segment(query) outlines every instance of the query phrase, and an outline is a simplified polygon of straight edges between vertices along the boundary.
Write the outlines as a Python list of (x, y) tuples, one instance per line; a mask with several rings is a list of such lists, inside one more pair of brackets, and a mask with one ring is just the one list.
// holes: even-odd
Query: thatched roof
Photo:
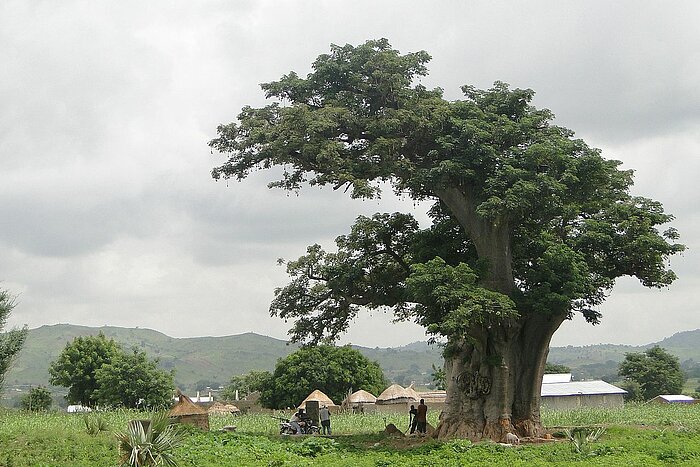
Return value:
[(416, 392), (412, 387), (404, 388), (398, 384), (392, 384), (377, 397), (376, 402), (382, 404), (380, 403), (402, 402), (406, 400), (418, 401), (420, 398)]
[(319, 390), (314, 390), (301, 403), (298, 408), (305, 408), (307, 401), (318, 401), (320, 405), (335, 406), (335, 403), (325, 394)]
[(211, 414), (227, 414), (240, 412), (239, 408), (232, 404), (224, 404), (220, 402), (216, 402), (209, 407), (208, 412)]
[(414, 390), (414, 383), (411, 383), (406, 389), (407, 394), (408, 394), (417, 401), (418, 401), (422, 398), (420, 394)]
[(376, 403), (377, 397), (370, 393), (364, 390), (358, 390), (350, 395), (347, 400), (349, 404)]
[(192, 415), (206, 414), (208, 413), (206, 409), (195, 404), (189, 397), (178, 390), (177, 392), (178, 396), (178, 403), (170, 410), (168, 414), (175, 417), (181, 416)]

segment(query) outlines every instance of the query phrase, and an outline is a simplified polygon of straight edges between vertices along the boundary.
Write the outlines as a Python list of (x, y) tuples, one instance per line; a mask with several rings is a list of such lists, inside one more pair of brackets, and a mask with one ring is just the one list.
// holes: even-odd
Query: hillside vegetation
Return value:
[[(135, 346), (143, 350), (152, 358), (158, 358), (163, 369), (176, 369), (175, 379), (178, 386), (189, 391), (197, 390), (197, 385), (225, 384), (232, 375), (239, 375), (252, 370), (272, 370), (278, 360), (298, 348), (282, 340), (251, 333), (219, 337), (174, 338), (150, 329), (112, 327), (91, 327), (60, 324), (40, 327), (29, 331), (25, 346), (6, 379), (7, 389), (29, 385), (48, 385), (48, 366), (59, 354), (66, 344), (81, 335), (95, 335), (100, 332), (128, 347)], [(550, 350), (549, 361), (569, 366), (577, 379), (599, 378), (615, 373), (626, 352), (640, 352), (656, 344), (678, 356), (686, 369), (693, 368), (700, 359), (700, 330), (678, 333), (659, 342), (643, 346), (601, 345), (554, 347)], [(419, 386), (430, 383), (433, 364), (441, 366), (440, 348), (423, 342), (416, 342), (405, 346), (394, 348), (369, 348), (356, 346), (365, 356), (378, 362), (389, 380), (407, 385), (414, 381)]]
[[(290, 345), (285, 341), (252, 333), (218, 337), (174, 338), (150, 329), (112, 327), (93, 327), (59, 324), (30, 329), (24, 348), (6, 379), (8, 387), (16, 386), (48, 384), (48, 366), (60, 353), (66, 344), (78, 336), (104, 334), (127, 347), (135, 346), (143, 350), (152, 358), (158, 358), (163, 369), (176, 369), (175, 380), (177, 385), (186, 390), (195, 390), (198, 382), (225, 384), (234, 375), (239, 375), (254, 370), (273, 370), (277, 360), (298, 349), (296, 345)], [(398, 348), (375, 348), (355, 347), (369, 358), (379, 362), (387, 377), (392, 381), (407, 384), (414, 381), (418, 384), (430, 383), (432, 366), (441, 364), (440, 349), (426, 344), (416, 344)]]

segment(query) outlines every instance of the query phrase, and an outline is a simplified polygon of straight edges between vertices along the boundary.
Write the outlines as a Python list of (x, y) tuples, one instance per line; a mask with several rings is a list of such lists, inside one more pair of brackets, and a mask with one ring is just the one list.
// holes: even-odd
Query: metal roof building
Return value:
[(620, 407), (624, 404), (623, 397), (626, 391), (609, 383), (599, 380), (594, 381), (543, 382), (541, 390), (541, 401), (543, 406), (554, 409), (570, 409), (582, 407)]
[(694, 398), (689, 396), (683, 395), (660, 395), (650, 400), (650, 402), (664, 403), (667, 404), (674, 403), (678, 403), (693, 404), (697, 402)]

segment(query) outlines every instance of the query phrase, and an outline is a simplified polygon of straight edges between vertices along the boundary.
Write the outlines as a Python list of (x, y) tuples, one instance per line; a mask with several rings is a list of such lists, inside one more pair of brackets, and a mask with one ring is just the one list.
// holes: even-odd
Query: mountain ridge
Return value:
[[(279, 358), (283, 358), (299, 347), (284, 340), (252, 332), (224, 336), (172, 337), (154, 329), (111, 326), (92, 327), (63, 323), (30, 329), (25, 347), (6, 376), (6, 386), (48, 385), (48, 364), (56, 359), (67, 343), (81, 335), (96, 335), (101, 332), (128, 348), (134, 346), (146, 352), (150, 358), (158, 358), (162, 369), (176, 370), (175, 381), (182, 389), (187, 390), (227, 383), (233, 375), (243, 374), (251, 370), (272, 370)], [(657, 342), (639, 346), (616, 344), (598, 344), (583, 346), (551, 347), (548, 362), (570, 366), (576, 379), (599, 378), (616, 374), (618, 366), (627, 352), (640, 352), (654, 345), (660, 345), (676, 356), (689, 367), (700, 361), (700, 329), (679, 332)], [(415, 382), (417, 386), (426, 385), (431, 382), (432, 365), (441, 366), (442, 362), (440, 344), (429, 344), (425, 341), (417, 341), (400, 347), (374, 347), (352, 346), (369, 358), (378, 362), (390, 380), (405, 385)]]

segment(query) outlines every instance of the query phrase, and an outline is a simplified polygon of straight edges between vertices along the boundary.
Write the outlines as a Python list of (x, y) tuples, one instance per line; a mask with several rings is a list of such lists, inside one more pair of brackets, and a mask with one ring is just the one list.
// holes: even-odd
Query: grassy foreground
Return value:
[[(523, 466), (565, 465), (636, 466), (671, 465), (700, 465), (700, 406), (670, 406), (629, 405), (617, 410), (588, 409), (542, 413), (545, 423), (549, 427), (606, 426), (606, 433), (596, 442), (586, 443), (578, 450), (568, 441), (507, 447), (492, 443), (473, 444), (465, 440), (437, 441), (425, 438), (391, 438), (380, 434), (386, 423), (394, 423), (403, 430), (408, 421), (406, 416), (388, 415), (338, 415), (333, 418), (334, 437), (280, 437), (277, 433), (277, 421), (267, 415), (225, 416), (211, 418), (212, 431), (208, 433), (190, 430), (184, 445), (177, 450), (176, 456), (181, 466), (310, 466), (317, 465), (350, 466), (433, 466), (494, 465)], [(118, 453), (113, 431), (123, 430), (130, 419), (145, 418), (148, 414), (124, 411), (116, 411), (103, 414), (111, 431), (88, 435), (82, 415), (55, 413), (35, 415), (0, 409), (0, 466), (113, 466), (117, 464)], [(237, 425), (237, 433), (215, 431), (225, 425)], [(435, 425), (437, 414), (431, 414)]]

